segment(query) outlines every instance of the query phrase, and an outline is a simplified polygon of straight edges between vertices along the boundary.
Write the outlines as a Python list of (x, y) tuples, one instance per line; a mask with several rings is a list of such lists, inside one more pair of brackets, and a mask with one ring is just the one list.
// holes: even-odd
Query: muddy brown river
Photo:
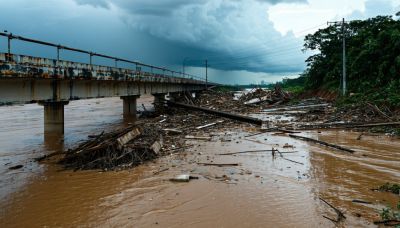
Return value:
[[(391, 193), (376, 192), (369, 190), (388, 182), (400, 183), (400, 139), (382, 135), (367, 135), (358, 140), (359, 133), (339, 130), (302, 132), (301, 135), (348, 147), (357, 151), (352, 154), (297, 140), (284, 135), (269, 133), (246, 137), (256, 132), (257, 128), (239, 126), (233, 129), (209, 129), (213, 136), (210, 142), (188, 140), (186, 144), (194, 146), (184, 152), (167, 156), (133, 169), (116, 172), (82, 171), (64, 171), (56, 165), (36, 163), (33, 159), (47, 153), (72, 147), (92, 134), (123, 125), (122, 116), (122, 103), (118, 98), (72, 101), (65, 109), (66, 125), (65, 140), (43, 140), (43, 107), (32, 105), (0, 107), (0, 227), (336, 227), (334, 223), (324, 217), (335, 218), (336, 213), (318, 198), (324, 199), (346, 214), (346, 218), (341, 227), (375, 227), (372, 221), (379, 219), (379, 211), (388, 205), (395, 206), (400, 197)], [(271, 152), (230, 155), (223, 156), (217, 154), (242, 151), (270, 149), (274, 147), (282, 151), (283, 158), (278, 155), (273, 157)], [(172, 177), (183, 172), (200, 178), (186, 183), (176, 183), (168, 181)], [(202, 165), (197, 163), (237, 163), (240, 165), (221, 167)], [(151, 97), (140, 98), (138, 108), (143, 103), (150, 107)], [(20, 164), (24, 165), (23, 169), (11, 170), (7, 168)], [(372, 204), (354, 203), (355, 199), (369, 202)], [(282, 148), (286, 143), (294, 148)], [(159, 174), (153, 173), (167, 169)]]

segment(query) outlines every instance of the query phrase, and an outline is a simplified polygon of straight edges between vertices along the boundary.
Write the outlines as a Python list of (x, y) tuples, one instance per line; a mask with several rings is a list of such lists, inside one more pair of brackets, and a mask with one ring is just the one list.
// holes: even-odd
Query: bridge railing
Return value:
[[(0, 36), (7, 37), (8, 43), (8, 53), (0, 53), (0, 77), (30, 77), (49, 78), (72, 79), (113, 80), (134, 80), (157, 81), (173, 81), (191, 83), (207, 83), (203, 78), (175, 71), (161, 67), (146, 64), (135, 61), (114, 57), (84, 50), (69, 47), (61, 45), (14, 35), (10, 33), (6, 33), (0, 32)], [(28, 56), (24, 55), (16, 55), (11, 53), (11, 40), (15, 39), (57, 48), (57, 59), (52, 59)], [(67, 50), (81, 53), (88, 54), (89, 58), (89, 63), (83, 63), (60, 60), (60, 50)], [(136, 70), (115, 67), (96, 65), (92, 64), (92, 57), (94, 56), (113, 60), (116, 62), (123, 62), (133, 64)], [(142, 66), (151, 70), (149, 71), (141, 71)]]
[(69, 79), (105, 80), (114, 80), (162, 82), (193, 83), (200, 84), (205, 82), (202, 80), (193, 76), (183, 77), (174, 76), (151, 72), (114, 67), (97, 65), (68, 61), (36, 57), (21, 55), (17, 55), (5, 53), (0, 53), (0, 77), (25, 78), (46, 78)]

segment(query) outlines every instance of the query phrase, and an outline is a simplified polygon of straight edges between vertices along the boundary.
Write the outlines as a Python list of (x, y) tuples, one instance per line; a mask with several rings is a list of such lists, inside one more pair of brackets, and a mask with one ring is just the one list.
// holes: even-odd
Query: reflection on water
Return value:
[(44, 133), (44, 147), (46, 151), (64, 151), (64, 134), (62, 133)]

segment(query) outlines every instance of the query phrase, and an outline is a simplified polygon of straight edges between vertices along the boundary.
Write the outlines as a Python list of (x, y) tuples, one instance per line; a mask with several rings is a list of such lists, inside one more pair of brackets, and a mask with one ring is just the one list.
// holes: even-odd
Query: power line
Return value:
[[(298, 44), (294, 44), (290, 45), (283, 45), (280, 47), (286, 47), (283, 49), (276, 49), (276, 45), (272, 52), (266, 47), (254, 47), (246, 49), (241, 49), (241, 52), (235, 52), (235, 57), (227, 57), (230, 55), (217, 54), (211, 55), (207, 55), (207, 59), (214, 64), (220, 64), (224, 65), (231, 64), (243, 64), (250, 63), (254, 62), (254, 60), (258, 61), (262, 61), (263, 56), (264, 57), (272, 58), (276, 57), (286, 55), (286, 53), (291, 53), (296, 50), (299, 50)], [(318, 25), (305, 29), (296, 34), (300, 34), (320, 27), (326, 23)], [(259, 54), (246, 55), (242, 55), (246, 53), (251, 53), (252, 50), (256, 50)], [(289, 60), (295, 58), (293, 55)], [(198, 60), (193, 60), (189, 62), (197, 61)], [(267, 53), (259, 53), (264, 51)], [(274, 40), (269, 40), (272, 41)]]
[[(252, 51), (258, 50), (267, 49), (266, 47), (262, 46), (261, 47), (257, 47), (245, 48), (238, 49), (233, 53), (238, 54), (249, 52), (254, 52)], [(302, 34), (315, 29), (326, 25), (327, 24), (323, 23), (303, 30), (297, 33), (298, 34)], [(282, 37), (274, 39), (272, 39), (268, 40), (268, 43), (265, 43), (265, 45), (269, 45), (269, 43), (276, 41), (281, 41), (282, 39)], [(212, 55), (207, 55), (207, 57), (211, 57), (209, 58), (216, 56), (220, 56), (220, 54), (216, 54)], [(286, 47), (288, 45), (284, 44), (283, 43), (282, 47)]]

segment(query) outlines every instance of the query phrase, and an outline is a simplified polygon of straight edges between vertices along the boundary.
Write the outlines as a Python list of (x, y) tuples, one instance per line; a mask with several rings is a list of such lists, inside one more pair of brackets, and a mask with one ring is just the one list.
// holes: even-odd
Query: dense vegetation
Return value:
[[(348, 89), (349, 93), (356, 94), (350, 98), (355, 101), (360, 99), (372, 101), (375, 103), (387, 105), (391, 107), (400, 107), (400, 21), (395, 20), (388, 16), (379, 16), (361, 21), (352, 21), (346, 24), (345, 30), (346, 46)], [(320, 89), (337, 90), (340, 88), (342, 75), (342, 31), (340, 26), (332, 25), (313, 34), (306, 35), (304, 49), (313, 51), (317, 54), (312, 55), (306, 60), (308, 68), (304, 73), (306, 89)]]

